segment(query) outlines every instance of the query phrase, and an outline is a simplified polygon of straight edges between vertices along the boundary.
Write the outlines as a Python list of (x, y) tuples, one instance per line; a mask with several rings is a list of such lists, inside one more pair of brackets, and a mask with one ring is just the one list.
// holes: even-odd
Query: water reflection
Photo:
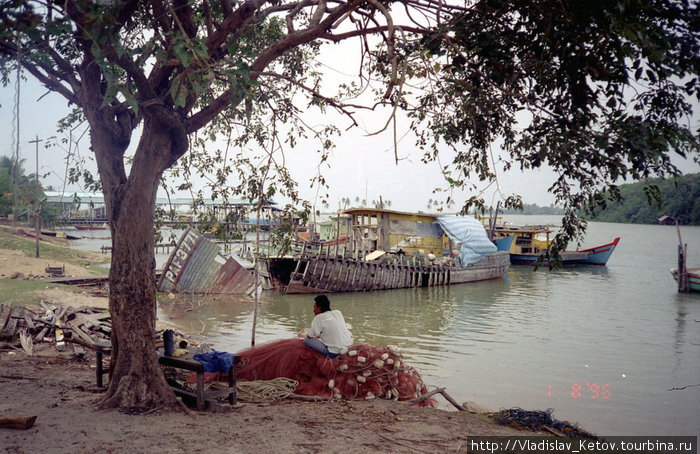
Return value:
[[(612, 435), (631, 434), (698, 434), (700, 387), (672, 391), (668, 389), (696, 384), (700, 375), (700, 294), (678, 294), (667, 269), (675, 264), (676, 233), (661, 226), (636, 226), (590, 223), (593, 245), (617, 236), (624, 237), (607, 267), (584, 267), (551, 271), (545, 268), (512, 267), (503, 279), (448, 287), (330, 295), (332, 306), (343, 311), (356, 341), (398, 347), (430, 386), (445, 386), (457, 401), (472, 400), (492, 409), (518, 406), (530, 409), (555, 408), (555, 418), (571, 420), (596, 433)], [(253, 311), (252, 301), (233, 297), (161, 302), (158, 316), (188, 334), (194, 334), (219, 349), (237, 351), (250, 346)], [(312, 295), (287, 295), (266, 293), (261, 296), (256, 343), (294, 336), (312, 322)], [(700, 228), (684, 230), (690, 257), (700, 257)], [(608, 398), (593, 398), (591, 389), (607, 384), (611, 394)], [(571, 394), (574, 384), (582, 386), (582, 395), (574, 399)]]

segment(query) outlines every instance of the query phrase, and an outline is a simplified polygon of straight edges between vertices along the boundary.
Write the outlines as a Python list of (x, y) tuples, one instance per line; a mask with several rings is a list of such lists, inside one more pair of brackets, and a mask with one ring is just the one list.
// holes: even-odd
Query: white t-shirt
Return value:
[(344, 318), (342, 314), (339, 310), (330, 310), (319, 314), (315, 316), (309, 329), (307, 335), (311, 337), (318, 337), (327, 347), (330, 353), (339, 354), (342, 349), (352, 346), (352, 337), (346, 326)]

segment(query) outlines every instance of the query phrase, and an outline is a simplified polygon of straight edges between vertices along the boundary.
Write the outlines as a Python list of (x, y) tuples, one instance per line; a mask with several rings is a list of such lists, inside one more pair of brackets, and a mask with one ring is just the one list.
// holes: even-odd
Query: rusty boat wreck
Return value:
[(347, 225), (347, 231), (336, 230), (336, 241), (305, 242), (299, 251), (291, 256), (268, 258), (267, 269), (274, 286), (288, 294), (303, 293), (347, 292), (451, 285), (500, 278), (507, 273), (510, 265), (509, 253), (498, 250), (487, 236), (483, 225), (473, 218), (454, 216), (437, 216), (369, 208), (356, 208), (345, 211), (344, 223), (338, 219), (337, 226)]

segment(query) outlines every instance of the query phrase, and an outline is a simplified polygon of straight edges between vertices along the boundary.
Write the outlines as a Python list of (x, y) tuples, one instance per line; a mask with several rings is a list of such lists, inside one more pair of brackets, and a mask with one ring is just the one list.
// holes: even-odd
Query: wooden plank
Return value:
[[(317, 261), (315, 257), (311, 257), (307, 263), (307, 272), (305, 273), (305, 277), (303, 281), (304, 284), (310, 286), (308, 287), (313, 287), (316, 281), (316, 276), (315, 272), (317, 267)], [(313, 264), (313, 269), (312, 267)]]
[(80, 326), (85, 329), (91, 329), (99, 323), (96, 319), (92, 318), (87, 314), (83, 313), (78, 313), (75, 318), (71, 323), (76, 326)]
[(337, 271), (336, 275), (335, 284), (336, 291), (342, 291), (346, 284), (346, 279), (342, 276), (346, 273), (346, 269), (345, 265), (344, 260), (340, 258), (336, 258), (335, 260)]
[(9, 319), (5, 328), (4, 332), (1, 332), (1, 335), (5, 337), (13, 337), (15, 333), (17, 325), (18, 320), (21, 316), (23, 309), (22, 307), (14, 307), (11, 312), (11, 315)]
[(365, 262), (360, 262), (359, 266), (360, 266), (359, 272), (360, 274), (358, 281), (358, 289), (361, 290), (367, 290), (368, 271), (368, 267), (369, 265)]
[(95, 318), (95, 319), (99, 321), (109, 319), (111, 316), (109, 312), (103, 312), (99, 313), (90, 315)]
[(322, 282), (323, 287), (322, 288), (328, 291), (333, 291), (333, 286), (335, 282), (334, 275), (335, 259), (327, 257), (326, 259), (329, 265), (328, 268), (328, 273), (326, 277)]
[(381, 268), (378, 264), (374, 264), (374, 276), (372, 284), (372, 289), (379, 289), (379, 287), (381, 276)]
[(352, 287), (351, 276), (353, 273), (353, 269), (354, 267), (351, 262), (344, 258), (342, 262), (345, 272), (345, 276), (343, 279), (343, 285), (341, 291), (354, 290)]
[(96, 343), (93, 338), (79, 327), (70, 325), (70, 329), (71, 329), (73, 333), (77, 334), (79, 337), (87, 342), (94, 344)]
[(5, 302), (2, 307), (2, 311), (0, 313), (0, 333), (2, 333), (7, 323), (10, 318), (12, 310), (12, 307), (10, 302)]
[(352, 264), (352, 277), (350, 280), (349, 288), (347, 289), (354, 291), (358, 290), (358, 289), (355, 284), (359, 268), (358, 263), (355, 259), (351, 262)]
[(84, 356), (85, 354), (85, 349), (80, 345), (76, 343), (72, 343), (73, 349), (76, 356)]
[(25, 323), (28, 329), (33, 330), (37, 327), (36, 326), (32, 318), (29, 314), (30, 313), (25, 313), (24, 316)]
[(169, 356), (160, 356), (158, 359), (160, 364), (167, 366), (174, 367), (191, 371), (196, 372), (204, 372), (204, 368), (202, 363), (198, 361), (178, 358)]
[[(314, 257), (314, 268), (312, 272), (311, 273), (313, 277), (316, 273), (316, 271), (318, 264), (318, 258), (316, 257)], [(310, 266), (310, 262), (307, 266), (308, 267)]]
[(328, 262), (328, 258), (326, 257), (323, 261), (323, 266), (318, 280), (318, 284), (313, 287), (319, 287), (320, 289), (324, 282), (324, 275)]
[(386, 288), (385, 284), (386, 274), (386, 267), (384, 263), (379, 263), (377, 267), (378, 268), (377, 273), (377, 279), (378, 277), (377, 284), (378, 284), (377, 289), (384, 289)]
[(67, 318), (68, 312), (71, 309), (68, 307), (61, 307), (59, 310), (57, 317), (56, 315), (57, 324), (58, 326), (58, 322), (62, 322), (63, 321)]
[(44, 338), (48, 332), (50, 328), (47, 326), (46, 326), (35, 336), (34, 340), (35, 342), (39, 342), (43, 341)]
[(339, 270), (335, 270), (339, 267), (337, 265), (337, 261), (335, 258), (331, 258), (331, 264), (328, 277), (328, 284), (326, 288), (333, 291), (337, 291), (339, 287), (340, 281), (338, 274)]
[(25, 430), (31, 428), (36, 420), (38, 416), (20, 417), (10, 417), (6, 416), (4, 417), (0, 417), (0, 428), (7, 428), (12, 429)]

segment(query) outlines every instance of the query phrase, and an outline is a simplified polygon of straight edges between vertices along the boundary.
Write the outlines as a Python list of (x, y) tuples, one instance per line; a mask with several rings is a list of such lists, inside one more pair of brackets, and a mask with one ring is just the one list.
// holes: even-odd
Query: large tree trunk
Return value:
[(155, 341), (155, 326), (157, 309), (154, 248), (154, 211), (158, 182), (162, 172), (158, 170), (159, 156), (169, 153), (171, 139), (168, 134), (146, 121), (128, 180), (115, 185), (104, 185), (105, 177), (100, 168), (112, 237), (112, 256), (109, 276), (110, 292), (109, 302), (112, 325), (111, 343), (113, 348), (109, 389), (101, 403), (102, 408), (133, 407), (145, 409), (173, 405), (177, 402), (163, 375), (157, 360)]

